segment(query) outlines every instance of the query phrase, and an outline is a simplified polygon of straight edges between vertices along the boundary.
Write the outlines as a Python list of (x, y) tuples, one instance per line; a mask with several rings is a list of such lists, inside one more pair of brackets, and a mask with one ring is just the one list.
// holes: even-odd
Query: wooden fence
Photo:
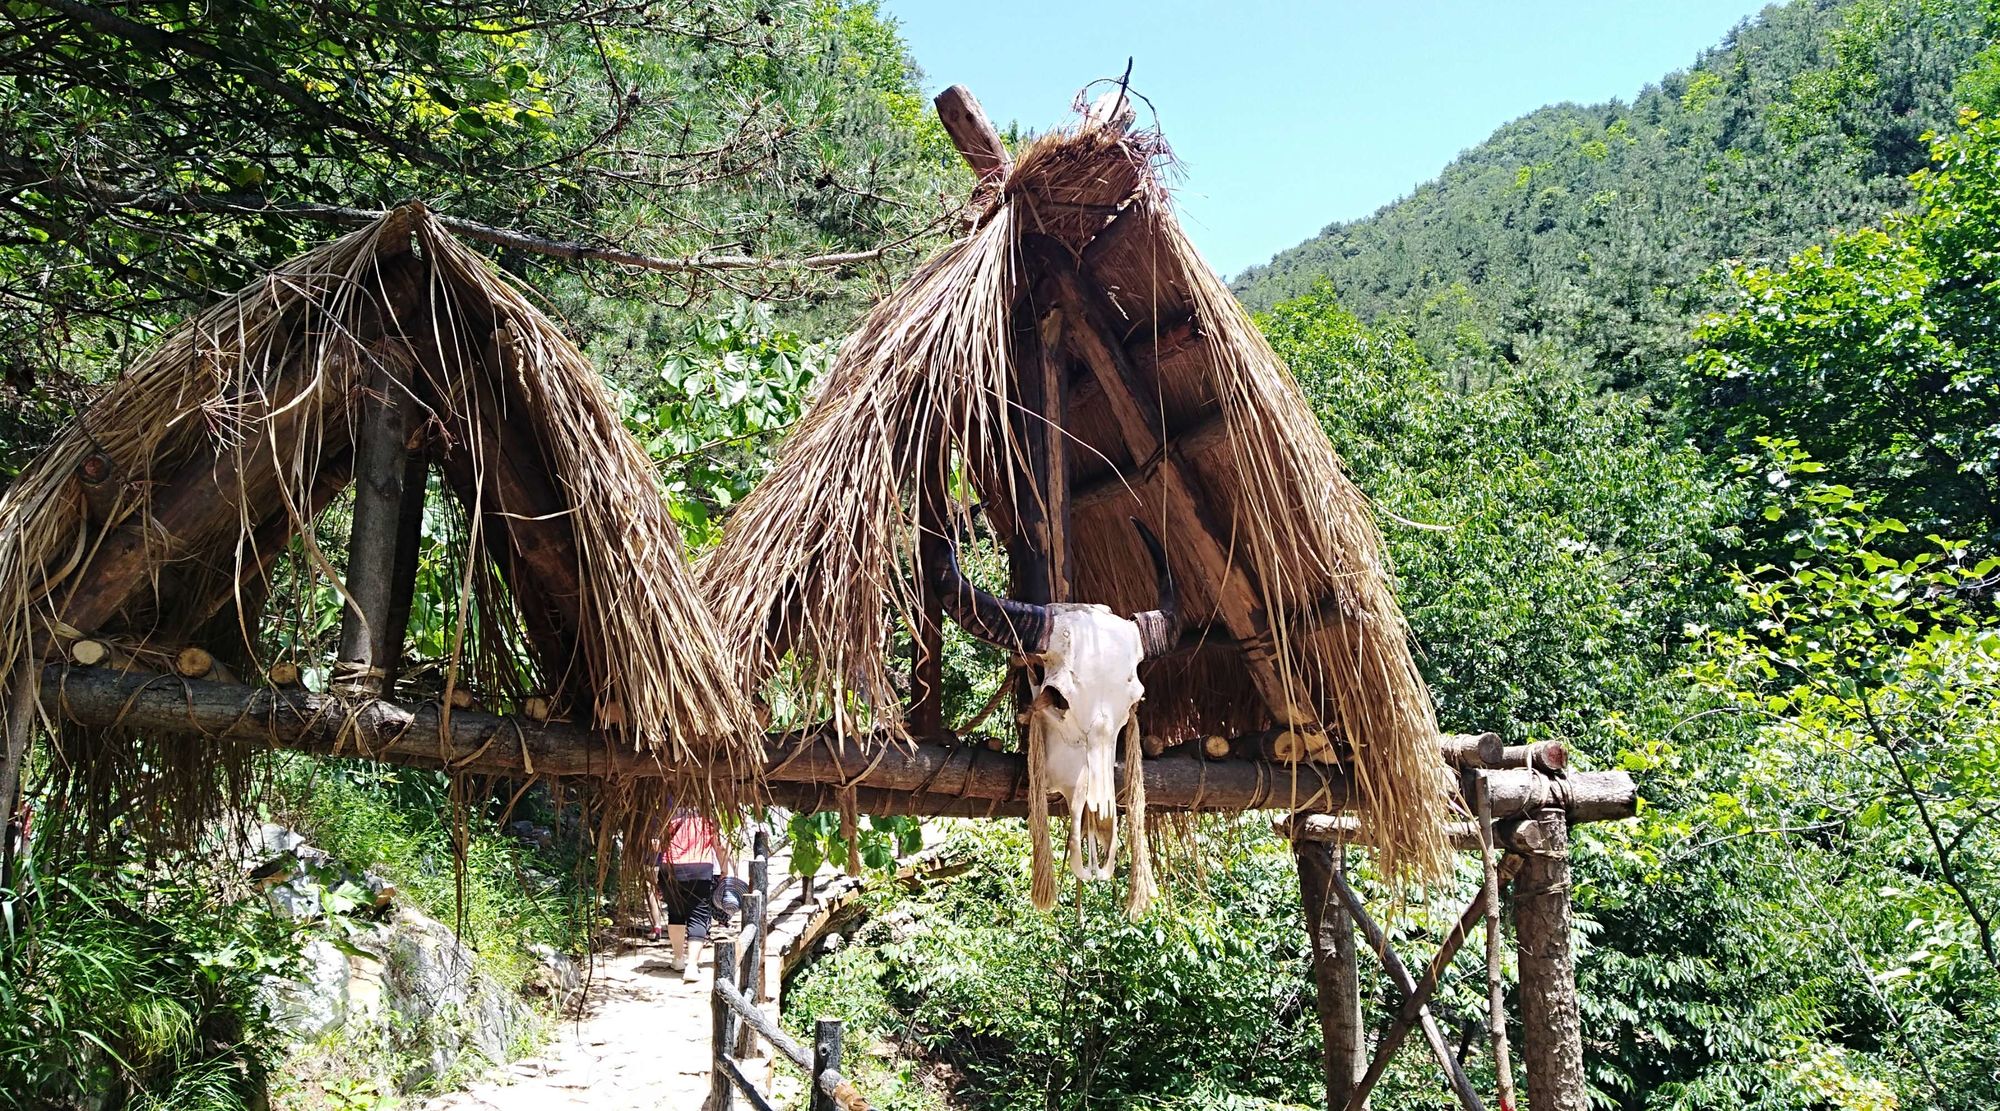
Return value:
[(818, 1019), (810, 1052), (782, 1030), (773, 1017), (760, 1006), (774, 996), (777, 986), (767, 972), (765, 947), (768, 935), (769, 863), (767, 834), (758, 832), (750, 868), (750, 892), (744, 897), (740, 935), (744, 943), (739, 964), (736, 938), (717, 937), (714, 941), (715, 976), (712, 997), (713, 1072), (705, 1111), (732, 1111), (738, 1094), (756, 1111), (776, 1111), (774, 1104), (745, 1071), (744, 1062), (755, 1047), (754, 1038), (760, 1038), (808, 1074), (809, 1111), (870, 1111), (870, 1104), (841, 1073), (842, 1025), (837, 1019)]

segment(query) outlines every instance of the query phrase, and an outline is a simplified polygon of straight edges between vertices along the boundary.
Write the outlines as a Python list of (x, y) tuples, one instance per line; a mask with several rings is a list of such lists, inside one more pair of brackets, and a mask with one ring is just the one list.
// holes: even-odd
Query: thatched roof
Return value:
[[(287, 654), (310, 668), (309, 632), (340, 605), (342, 519), (313, 523), (349, 483), (364, 403), (392, 365), (416, 410), (409, 446), (417, 466), (434, 466), (446, 498), (431, 497), (428, 531), (450, 534), (424, 572), (445, 585), (449, 656), (418, 684), (433, 697), (462, 686), (496, 707), (547, 697), (555, 711), (684, 772), (683, 784), (734, 783), (761, 759), (742, 699), (716, 677), (728, 674), (708, 612), (693, 592), (679, 539), (644, 452), (624, 429), (617, 406), (592, 365), (510, 280), (454, 239), (421, 207), (410, 207), (294, 260), (186, 322), (139, 360), (24, 471), (0, 501), (0, 674), (20, 677), (8, 700), (32, 699), (41, 662), (88, 635), (143, 663), (154, 649), (201, 644), (254, 680)], [(201, 745), (178, 755), (203, 761)]]
[[(865, 739), (906, 735), (890, 633), (918, 622), (916, 551), (919, 478), (960, 466), (996, 534), (1039, 536), (1047, 489), (1068, 488), (1067, 544), (1057, 545), (1054, 600), (1102, 602), (1126, 614), (1155, 605), (1154, 571), (1127, 517), (1140, 516), (1165, 540), (1189, 631), (1181, 652), (1145, 666), (1142, 729), (1162, 742), (1297, 727), (1353, 769), (1365, 816), (1393, 866), (1428, 871), (1444, 858), (1438, 823), (1446, 808), (1432, 701), (1415, 665), (1367, 500), (1348, 479), (1291, 375), (1182, 233), (1159, 175), (1167, 154), (1157, 133), (1091, 124), (1041, 137), (1022, 153), (972, 227), (877, 307), (842, 350), (821, 394), (766, 479), (738, 509), (699, 574), (732, 654), (749, 663), (751, 687), (786, 686), (782, 703), (836, 719)], [(1049, 487), (1036, 478), (1045, 438), (1061, 458)], [(955, 502), (946, 513), (963, 533), (969, 507)], [(1045, 381), (1063, 401), (1045, 404)]]

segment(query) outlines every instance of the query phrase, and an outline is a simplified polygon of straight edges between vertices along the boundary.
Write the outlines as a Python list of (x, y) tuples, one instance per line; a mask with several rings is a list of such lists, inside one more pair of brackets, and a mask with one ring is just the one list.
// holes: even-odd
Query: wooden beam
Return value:
[[(1031, 250), (1054, 281), (1069, 319), (1070, 345), (1091, 368), (1110, 406), (1129, 454), (1138, 461), (1160, 456), (1158, 468), (1166, 512), (1180, 526), (1165, 538), (1170, 547), (1179, 541), (1231, 635), (1248, 646), (1268, 646), (1273, 639), (1260, 592), (1242, 561), (1232, 557), (1231, 536), (1212, 516), (1183, 460), (1162, 449), (1161, 411), (1157, 392), (1132, 363), (1113, 323), (1113, 312), (1102, 292), (1085, 282), (1062, 252), (1030, 240)], [(1292, 695), (1271, 651), (1260, 647), (1247, 653), (1252, 678), (1277, 724), (1313, 724), (1318, 712), (1310, 699)]]
[(225, 528), (236, 528), (244, 492), (264, 489), (277, 479), (276, 457), (284, 455), (294, 446), (311, 404), (296, 404), (256, 422), (249, 438), (240, 444), (200, 453), (163, 482), (149, 508), (130, 515), (121, 526), (101, 538), (89, 563), (66, 586), (59, 620), (86, 634), (96, 630), (155, 583), (150, 568), (190, 557), (196, 544)]
[(1218, 412), (1184, 430), (1167, 433), (1165, 450), (1148, 456), (1138, 462), (1133, 472), (1115, 472), (1079, 487), (1074, 494), (1072, 508), (1079, 511), (1122, 499), (1130, 502), (1135, 509), (1141, 504), (1141, 495), (1158, 480), (1161, 465), (1170, 457), (1185, 462), (1199, 459), (1228, 441), (1227, 423)]
[(964, 85), (952, 85), (933, 100), (940, 120), (953, 143), (984, 185), (1002, 182), (1011, 170), (1011, 156), (997, 131), (972, 93)]
[[(1291, 814), (1274, 822), (1274, 832), (1282, 838), (1325, 843), (1371, 845), (1370, 832), (1364, 823), (1350, 814)], [(1534, 823), (1515, 818), (1495, 823), (1496, 844), (1501, 849), (1524, 856), (1546, 854), (1550, 848), (1540, 827)], [(1445, 834), (1450, 847), (1456, 851), (1478, 853), (1482, 848), (1478, 823), (1470, 821), (1453, 821), (1444, 823)]]
[[(52, 665), (43, 674), (42, 703), (52, 714), (92, 727), (119, 725), (174, 734), (238, 740), (281, 748), (369, 757), (388, 762), (507, 775), (662, 777), (671, 773), (648, 754), (636, 753), (610, 735), (572, 724), (457, 710), (443, 729), (436, 704), (408, 706), (382, 701), (350, 703), (315, 693)], [(1019, 754), (991, 752), (976, 744), (896, 744), (874, 737), (865, 753), (852, 737), (844, 745), (826, 729), (768, 736), (762, 777), (771, 783), (835, 784), (920, 794), (938, 800), (939, 812), (956, 799), (1005, 804), (1025, 801), (1026, 765)], [(1193, 755), (1169, 755), (1144, 761), (1149, 807), (1161, 811), (1328, 810), (1351, 807), (1359, 796), (1338, 766), (1284, 766), (1241, 760), (1207, 761)], [(1568, 797), (1599, 800), (1576, 809), (1580, 821), (1602, 820), (1614, 810), (1629, 816), (1636, 808), (1636, 786), (1624, 772), (1572, 773), (1565, 782)], [(1544, 778), (1526, 769), (1490, 773), (1495, 816), (1517, 818), (1549, 797), (1546, 789), (1515, 781)]]

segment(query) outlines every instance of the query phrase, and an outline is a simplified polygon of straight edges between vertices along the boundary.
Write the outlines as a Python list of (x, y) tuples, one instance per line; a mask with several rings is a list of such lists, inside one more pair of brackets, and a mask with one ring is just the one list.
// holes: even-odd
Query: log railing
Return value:
[(724, 937), (714, 941), (715, 975), (712, 992), (712, 1077), (705, 1111), (732, 1111), (736, 1095), (760, 1111), (772, 1111), (774, 1101), (756, 1084), (744, 1067), (759, 1037), (805, 1072), (810, 1082), (810, 1111), (870, 1111), (870, 1104), (841, 1072), (842, 1026), (838, 1020), (818, 1019), (813, 1048), (809, 1051), (783, 1031), (762, 1005), (770, 999), (772, 986), (765, 975), (764, 952), (768, 935), (769, 864), (767, 835), (757, 833), (751, 869), (751, 890), (744, 900), (742, 937), (744, 952), (740, 967), (737, 960), (737, 939)]

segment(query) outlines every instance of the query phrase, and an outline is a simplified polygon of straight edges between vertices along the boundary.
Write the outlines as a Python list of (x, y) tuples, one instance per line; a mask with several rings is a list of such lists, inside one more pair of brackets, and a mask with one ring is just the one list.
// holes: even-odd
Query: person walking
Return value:
[(673, 967), (681, 970), (686, 981), (698, 979), (701, 948), (708, 940), (714, 919), (712, 902), (718, 878), (733, 872), (733, 858), (728, 844), (713, 821), (692, 809), (676, 808), (668, 823), (666, 848), (659, 860), (659, 885), (666, 907)]

